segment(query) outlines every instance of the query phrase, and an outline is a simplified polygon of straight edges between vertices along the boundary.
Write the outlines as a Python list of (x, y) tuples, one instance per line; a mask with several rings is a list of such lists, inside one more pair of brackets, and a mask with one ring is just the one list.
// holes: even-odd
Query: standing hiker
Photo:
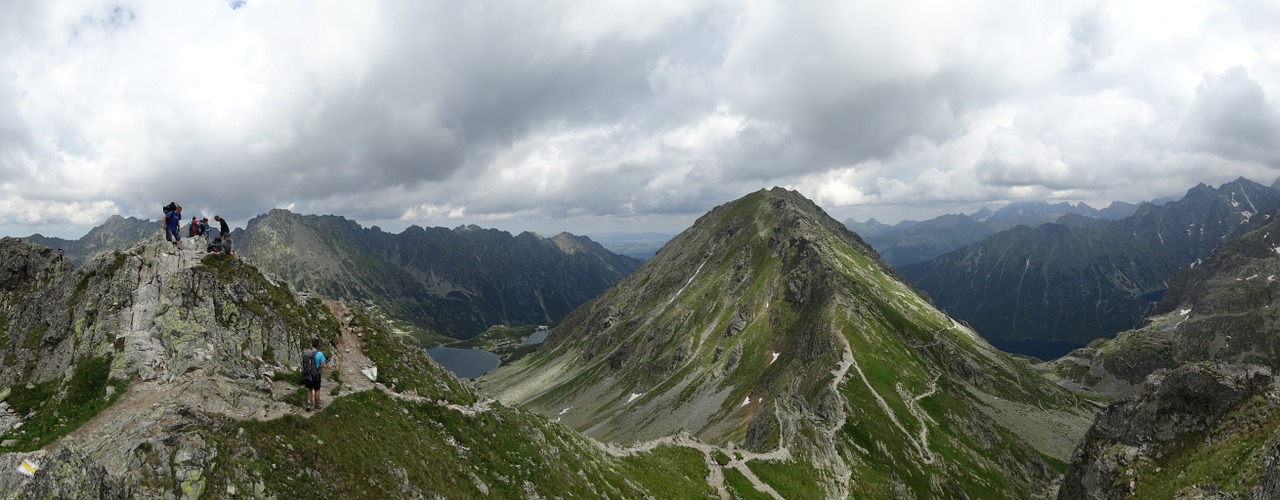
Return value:
[(181, 207), (174, 202), (164, 207), (165, 211), (165, 234), (166, 240), (172, 242), (177, 249), (181, 250), (180, 242), (181, 238), (179, 232), (179, 226), (182, 218), (181, 211)]
[(215, 215), (214, 218), (216, 220), (220, 223), (220, 231), (219, 235), (225, 237), (230, 234), (229, 226), (225, 220), (219, 215)]
[(301, 365), (302, 371), (301, 380), (302, 384), (307, 390), (307, 399), (305, 405), (307, 411), (320, 409), (319, 392), (321, 385), (321, 369), (326, 360), (325, 356), (318, 348), (319, 342), (317, 338), (312, 338), (311, 347), (303, 351)]

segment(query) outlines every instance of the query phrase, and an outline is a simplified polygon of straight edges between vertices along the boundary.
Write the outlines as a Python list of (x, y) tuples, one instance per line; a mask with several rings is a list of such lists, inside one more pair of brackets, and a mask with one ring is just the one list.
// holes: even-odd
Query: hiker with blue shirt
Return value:
[(312, 338), (311, 347), (303, 351), (301, 365), (301, 383), (307, 390), (307, 397), (305, 405), (306, 411), (316, 410), (320, 409), (319, 392), (321, 385), (321, 370), (326, 359), (323, 353), (318, 349), (319, 343), (318, 338)]
[(172, 202), (164, 207), (165, 214), (165, 234), (166, 240), (172, 242), (177, 249), (181, 250), (180, 242), (181, 238), (179, 231), (179, 226), (182, 219), (181, 213), (182, 209), (176, 202)]

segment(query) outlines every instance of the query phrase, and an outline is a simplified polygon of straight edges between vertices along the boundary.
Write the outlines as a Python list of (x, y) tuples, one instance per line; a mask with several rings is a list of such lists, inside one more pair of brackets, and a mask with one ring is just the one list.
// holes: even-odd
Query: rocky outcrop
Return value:
[(47, 452), (2, 454), (3, 463), (29, 458), (40, 464), (37, 474), (1, 490), (39, 497), (131, 497), (139, 491), (183, 491), (183, 496), (198, 497), (218, 451), (196, 432), (208, 422), (207, 412), (244, 418), (280, 415), (288, 406), (281, 401), (296, 387), (275, 377), (294, 370), (306, 340), (317, 335), (328, 346), (336, 345), (338, 324), (319, 300), (302, 301), (285, 285), (274, 282), (244, 262), (223, 254), (205, 254), (196, 239), (184, 241), (184, 251), (158, 240), (96, 258), (75, 270), (49, 249), (11, 239), (0, 240), (1, 297), (0, 378), (0, 452), (27, 452), (42, 448)]
[[(1059, 492), (1060, 499), (1103, 499), (1152, 496), (1152, 490), (1171, 485), (1162, 477), (1170, 475), (1189, 484), (1176, 489), (1185, 493), (1215, 491), (1231, 487), (1247, 490), (1254, 485), (1200, 482), (1185, 473), (1195, 470), (1196, 457), (1201, 456), (1200, 450), (1235, 441), (1234, 436), (1260, 428), (1271, 434), (1276, 429), (1273, 415), (1277, 386), (1271, 372), (1265, 367), (1203, 363), (1187, 365), (1172, 371), (1160, 371), (1150, 377), (1139, 394), (1116, 402), (1100, 413), (1075, 452)], [(1259, 491), (1275, 489), (1277, 468), (1274, 461), (1251, 461), (1230, 464), (1241, 469), (1253, 469), (1269, 463), (1262, 476), (1268, 478), (1256, 485)], [(1178, 470), (1165, 470), (1177, 463)], [(1250, 401), (1258, 408), (1248, 408)]]

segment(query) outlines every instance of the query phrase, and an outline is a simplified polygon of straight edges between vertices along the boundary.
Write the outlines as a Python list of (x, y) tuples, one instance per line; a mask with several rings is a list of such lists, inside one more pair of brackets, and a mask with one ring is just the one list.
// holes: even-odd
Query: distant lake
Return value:
[(1059, 358), (1073, 350), (1084, 347), (1086, 345), (1070, 341), (1025, 339), (1021, 340), (989, 340), (993, 346), (1005, 352), (1032, 356), (1042, 360), (1047, 361)]
[(476, 349), (461, 349), (437, 346), (427, 350), (430, 356), (448, 370), (461, 378), (474, 379), (495, 368), (500, 364), (499, 356), (490, 352)]
[(522, 345), (526, 345), (539, 344), (543, 342), (547, 336), (550, 330), (542, 330), (533, 334), (529, 337), (522, 341)]

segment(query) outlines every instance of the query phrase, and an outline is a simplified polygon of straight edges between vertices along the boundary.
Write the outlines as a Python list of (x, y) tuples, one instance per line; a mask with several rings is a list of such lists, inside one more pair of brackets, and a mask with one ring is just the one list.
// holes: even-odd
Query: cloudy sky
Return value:
[(52, 0), (0, 4), (0, 234), (78, 236), (113, 214), (159, 219), (161, 205), (175, 199), (191, 212), (226, 215), (235, 225), (277, 206), (303, 213), (338, 214), (387, 229), (468, 224), (545, 233), (678, 232), (711, 207), (764, 187), (786, 186), (812, 198), (837, 218), (919, 219), (1022, 200), (1105, 202), (1177, 197), (1199, 182), (1216, 185), (1242, 175), (1269, 185), (1280, 173), (1280, 0), (1141, 2), (1054, 1), (923, 2), (919, 1), (523, 1)]

